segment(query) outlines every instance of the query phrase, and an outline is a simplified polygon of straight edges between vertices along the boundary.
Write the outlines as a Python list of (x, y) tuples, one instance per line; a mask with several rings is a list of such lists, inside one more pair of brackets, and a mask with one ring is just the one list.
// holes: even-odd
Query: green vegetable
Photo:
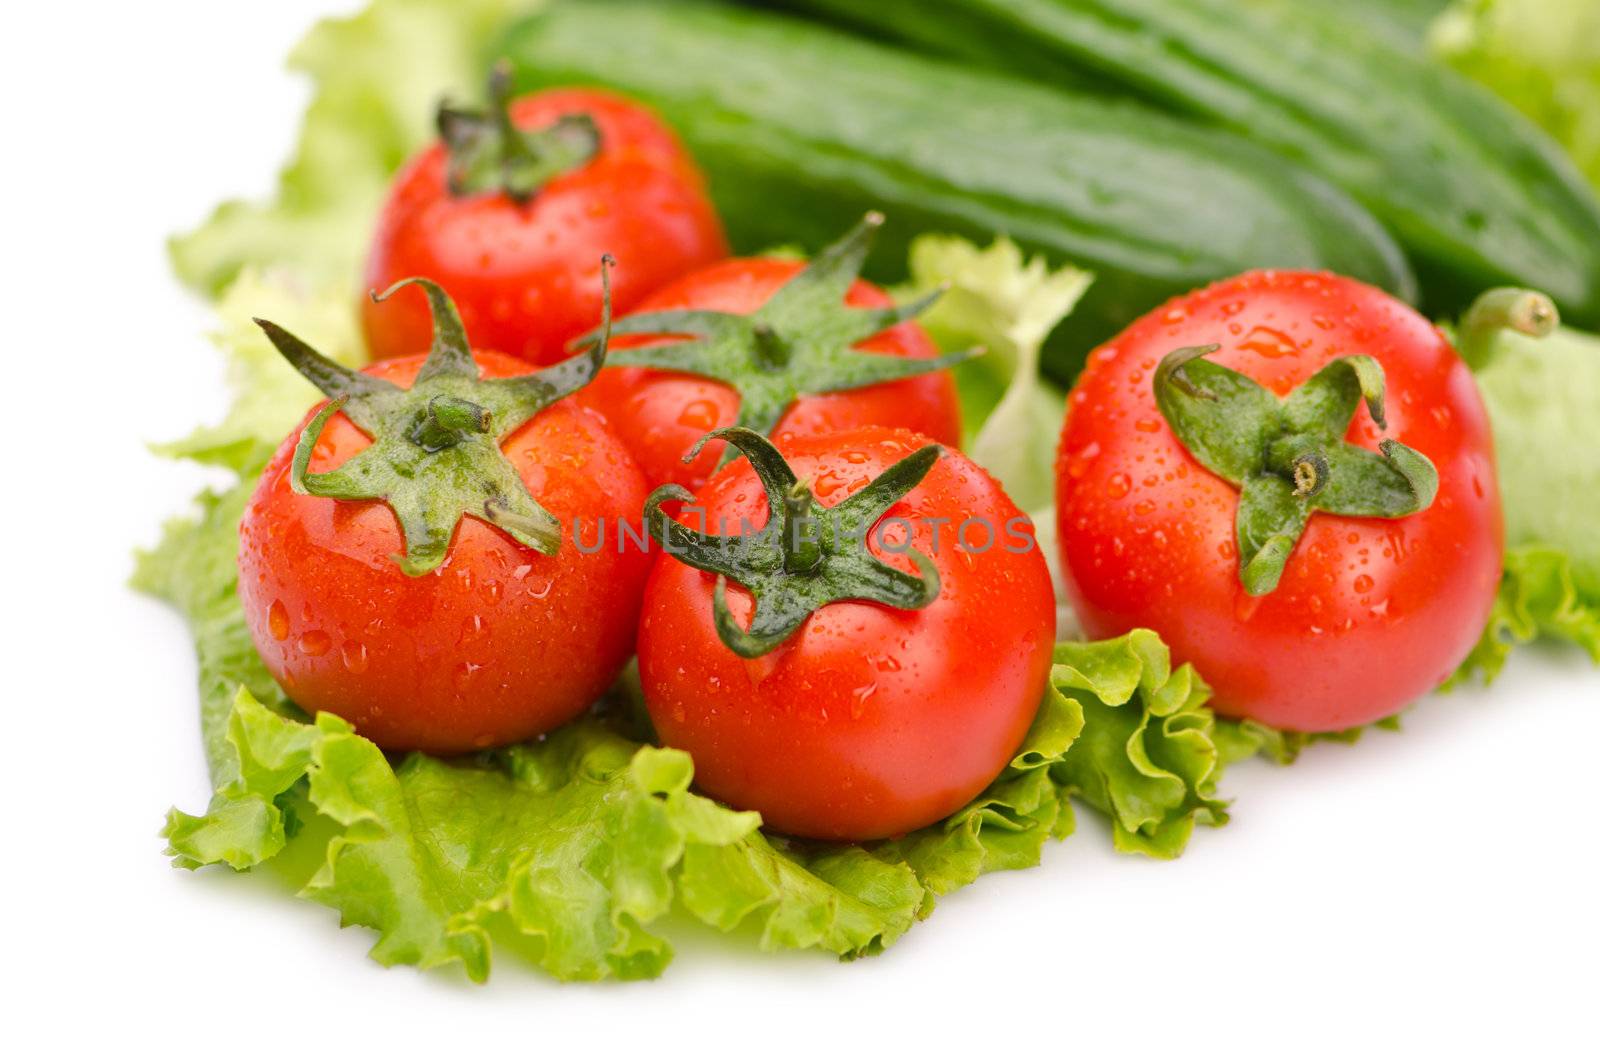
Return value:
[(1129, 102), (1058, 92), (880, 47), (796, 21), (697, 3), (561, 2), (510, 30), (503, 47), (523, 88), (568, 83), (605, 85), (641, 98), (663, 112), (709, 173), (713, 195), (737, 245), (749, 249), (793, 241), (820, 247), (869, 209), (882, 209), (890, 218), (876, 249), (878, 266), (895, 278), (912, 234), (943, 230), (985, 240), (1003, 232), (1028, 250), (1091, 268), (1098, 277), (1062, 334), (1051, 371), (1066, 379), (1086, 349), (1165, 297), (1254, 266), (1325, 267), (1410, 294), (1412, 277), (1394, 244), (1370, 216), (1329, 185), (1243, 140), (1174, 120)]
[(1033, 513), (1054, 504), (1054, 454), (1064, 414), (1065, 393), (1039, 377), (1040, 356), (1047, 336), (1071, 313), (1093, 280), (1093, 274), (1069, 265), (1052, 271), (1042, 256), (1026, 258), (1013, 241), (1002, 237), (983, 249), (955, 236), (926, 235), (917, 237), (910, 246), (910, 291), (925, 293), (943, 287), (945, 292), (919, 319), (941, 348), (984, 347), (985, 356), (955, 366), (967, 436), (964, 452), (997, 479), (1020, 508)]
[(1568, 641), (1584, 649), (1595, 662), (1600, 665), (1600, 597), (1579, 588), (1568, 555), (1554, 548), (1537, 545), (1525, 545), (1508, 550), (1503, 577), (1487, 627), (1477, 645), (1447, 683), (1447, 688), (1480, 675), (1488, 683), (1499, 675), (1513, 646), (1544, 637)]
[(1566, 149), (1593, 186), (1600, 190), (1600, 7), (1591, 0), (1457, 0), (1432, 24), (1427, 41), (1433, 53), (1461, 72), (1489, 87), (1544, 129)]
[(1600, 419), (1595, 410), (1600, 388), (1600, 337), (1562, 326), (1543, 338), (1533, 338), (1507, 330), (1499, 330), (1487, 341), (1486, 362), (1475, 374), (1493, 426), (1509, 549), (1527, 545), (1546, 545), (1568, 556), (1575, 587), (1590, 604), (1600, 603), (1600, 466)]
[(1483, 638), (1451, 681), (1455, 683), (1480, 673), (1486, 681), (1498, 675), (1512, 646), (1542, 636), (1578, 643), (1600, 664), (1600, 481), (1600, 419), (1596, 416), (1595, 395), (1600, 394), (1600, 337), (1564, 327), (1538, 338), (1501, 328), (1474, 337), (1467, 321), (1457, 330), (1472, 358), (1494, 431), (1508, 547), (1506, 567), (1496, 604)]
[(1053, 688), (1083, 711), (1083, 731), (1051, 773), (1065, 789), (1111, 817), (1116, 848), (1167, 858), (1182, 853), (1197, 821), (1217, 826), (1227, 823), (1226, 803), (1215, 797), (1215, 788), (1225, 763), (1219, 751), (1214, 715), (1203, 706), (1211, 691), (1189, 664), (1172, 670), (1169, 651), (1154, 632), (1140, 629), (1116, 639), (1091, 643), (1063, 643), (1057, 646), (1051, 680)]
[[(1097, 79), (1103, 90), (1126, 92), (1203, 123), (1235, 131), (1300, 162), (1345, 189), (1391, 228), (1416, 263), (1430, 307), (1453, 313), (1484, 288), (1505, 284), (1535, 287), (1552, 295), (1575, 323), (1600, 324), (1600, 202), (1559, 148), (1523, 116), (1463, 77), (1429, 62), (1388, 29), (1370, 30), (1356, 10), (1292, 0), (956, 0), (931, 5), (915, 0), (796, 0), (798, 6), (830, 13), (970, 63), (1047, 81)], [(1592, 57), (1597, 34), (1574, 19), (1561, 29)]]

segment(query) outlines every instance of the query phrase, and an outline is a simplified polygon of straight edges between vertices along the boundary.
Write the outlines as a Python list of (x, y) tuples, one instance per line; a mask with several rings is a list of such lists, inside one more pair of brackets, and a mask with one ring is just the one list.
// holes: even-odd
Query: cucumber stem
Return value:
[(1496, 338), (1502, 330), (1509, 330), (1533, 338), (1542, 338), (1551, 333), (1559, 324), (1559, 316), (1556, 306), (1548, 296), (1538, 291), (1511, 287), (1500, 287), (1487, 290), (1477, 298), (1461, 319), (1456, 330), (1458, 352), (1472, 369), (1481, 370), (1492, 360)]

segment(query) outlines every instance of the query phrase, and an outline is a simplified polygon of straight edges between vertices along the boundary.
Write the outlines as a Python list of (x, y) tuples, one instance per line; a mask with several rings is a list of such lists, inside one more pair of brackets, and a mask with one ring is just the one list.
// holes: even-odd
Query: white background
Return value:
[(223, 408), (219, 361), (202, 337), (208, 312), (168, 278), (162, 242), (225, 196), (267, 194), (307, 93), (280, 66), (295, 37), (328, 3), (54, 4), (13, 11), (0, 40), (5, 126), (0, 444), (6, 446), (0, 621), (4, 666), (3, 851), (5, 1009), (0, 1044), (10, 1056), (57, 1055), (86, 1042), (120, 1050), (163, 1042), (169, 1055), (324, 1055), (338, 1049), (562, 1056), (561, 1051), (742, 1054), (833, 1053), (1239, 1056), (1508, 1052), (1536, 1056), (1596, 1055), (1596, 724), (1600, 678), (1574, 653), (1523, 652), (1494, 690), (1432, 699), (1408, 716), (1404, 734), (1374, 733), (1355, 748), (1313, 747), (1292, 770), (1248, 763), (1226, 778), (1236, 817), (1226, 829), (1199, 831), (1183, 859), (1165, 864), (1115, 854), (1093, 814), (1035, 870), (989, 877), (952, 898), (885, 956), (845, 966), (815, 954), (763, 956), (691, 927), (675, 932), (679, 958), (656, 983), (560, 986), (504, 961), (483, 989), (453, 974), (384, 970), (364, 957), (368, 934), (337, 930), (330, 910), (284, 897), (268, 878), (169, 869), (156, 833), (167, 805), (199, 810), (206, 800), (188, 636), (173, 614), (123, 589), (130, 556), (207, 476), (148, 456), (141, 443), (176, 436)]

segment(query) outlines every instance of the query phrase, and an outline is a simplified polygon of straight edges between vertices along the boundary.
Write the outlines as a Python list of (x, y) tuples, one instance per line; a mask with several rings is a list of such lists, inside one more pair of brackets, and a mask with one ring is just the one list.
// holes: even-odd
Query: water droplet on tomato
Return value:
[(1131, 480), (1127, 474), (1119, 472), (1111, 476), (1107, 483), (1106, 492), (1107, 497), (1114, 500), (1125, 497), (1131, 491)]
[(719, 410), (715, 403), (704, 399), (689, 402), (680, 412), (677, 422), (682, 426), (698, 430), (708, 431), (716, 428)]
[(281, 641), (287, 638), (290, 628), (290, 622), (287, 610), (281, 600), (274, 600), (269, 608), (268, 617), (268, 623), (269, 631), (274, 639)]
[(346, 640), (341, 647), (341, 658), (346, 670), (353, 674), (360, 674), (365, 672), (369, 665), (369, 657), (367, 648), (363, 643), (352, 640)]
[(306, 655), (316, 657), (324, 654), (332, 647), (332, 641), (328, 634), (320, 630), (313, 630), (307, 632), (298, 639), (296, 647)]
[(465, 693), (473, 682), (475, 675), (483, 669), (483, 665), (467, 661), (464, 661), (456, 666), (452, 674), (452, 681), (458, 692)]
[(1154, 433), (1160, 430), (1160, 421), (1154, 418), (1145, 417), (1136, 420), (1134, 426), (1136, 430), (1147, 433)]
[(1258, 325), (1251, 330), (1244, 340), (1239, 344), (1240, 348), (1256, 353), (1264, 358), (1273, 359), (1296, 355), (1298, 351), (1296, 343), (1287, 335), (1277, 330)]
[(853, 720), (861, 718), (865, 712), (867, 702), (877, 690), (877, 682), (869, 682), (868, 684), (855, 688), (852, 693), (852, 699), (850, 709), (850, 716)]
[(1353, 582), (1353, 589), (1359, 594), (1365, 594), (1371, 591), (1376, 583), (1370, 575), (1364, 573), (1357, 576)]
[(813, 485), (813, 492), (819, 499), (826, 498), (846, 485), (845, 480), (831, 470), (827, 470), (817, 477)]

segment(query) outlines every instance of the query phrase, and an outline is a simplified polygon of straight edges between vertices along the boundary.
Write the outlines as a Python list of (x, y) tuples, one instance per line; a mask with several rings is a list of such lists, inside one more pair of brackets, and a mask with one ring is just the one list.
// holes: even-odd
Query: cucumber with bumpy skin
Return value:
[[(1246, 134), (1338, 184), (1367, 207), (1397, 235), (1422, 277), (1425, 305), (1434, 312), (1454, 314), (1483, 289), (1501, 285), (1531, 286), (1554, 296), (1568, 321), (1600, 326), (1600, 202), (1559, 147), (1510, 106), (1455, 72), (1433, 63), (1389, 23), (1374, 20), (1367, 1), (1345, 11), (1333, 3), (1298, 0), (938, 0), (785, 0), (778, 6), (802, 8), (980, 67), (1065, 85), (1094, 79), (1187, 118)], [(1428, 9), (1408, 0), (1411, 17), (1419, 20)]]
[(889, 216), (873, 259), (894, 277), (904, 265), (907, 240), (921, 231), (949, 231), (985, 240), (1001, 232), (1056, 261), (1093, 269), (1098, 277), (1055, 345), (1052, 373), (1069, 378), (1089, 346), (1173, 294), (1252, 267), (1326, 267), (1409, 296), (1413, 282), (1403, 255), (1378, 223), (1343, 192), (1234, 136), (1191, 126), (1136, 105), (1068, 94), (874, 45), (797, 20), (702, 3), (561, 2), (512, 28), (502, 45), (522, 89), (576, 83), (611, 87), (653, 104), (678, 131), (708, 173), (714, 198), (737, 246), (746, 251), (799, 241), (814, 250), (873, 208)]

